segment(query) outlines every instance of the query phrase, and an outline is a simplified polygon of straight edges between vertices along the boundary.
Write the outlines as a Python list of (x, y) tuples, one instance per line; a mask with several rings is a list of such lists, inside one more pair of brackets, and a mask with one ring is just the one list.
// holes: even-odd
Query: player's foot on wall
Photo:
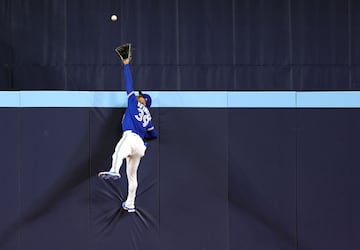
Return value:
[(111, 179), (116, 180), (121, 178), (121, 175), (119, 173), (107, 171), (103, 171), (103, 172), (98, 173), (98, 176), (106, 180), (109, 179)]
[(125, 202), (123, 202), (122, 205), (123, 209), (128, 211), (129, 213), (133, 212), (137, 212), (136, 211), (135, 207), (131, 208), (126, 206)]

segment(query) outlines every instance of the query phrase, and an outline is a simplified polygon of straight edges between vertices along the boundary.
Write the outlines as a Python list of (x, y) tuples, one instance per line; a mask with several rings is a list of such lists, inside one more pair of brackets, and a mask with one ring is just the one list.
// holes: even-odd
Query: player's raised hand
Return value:
[(128, 43), (119, 46), (115, 48), (116, 53), (119, 55), (124, 65), (125, 64), (129, 64), (132, 58), (132, 48), (130, 43)]

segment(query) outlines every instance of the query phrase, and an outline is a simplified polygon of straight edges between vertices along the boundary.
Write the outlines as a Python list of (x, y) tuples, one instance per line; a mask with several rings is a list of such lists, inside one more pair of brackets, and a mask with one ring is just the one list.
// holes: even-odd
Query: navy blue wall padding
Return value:
[(297, 237), (296, 227), (297, 223), (297, 181), (296, 177), (297, 155), (297, 110), (289, 109), (279, 109), (275, 110), (269, 109), (235, 109), (229, 111), (229, 142), (228, 146), (229, 154), (229, 175), (229, 215), (230, 249), (266, 249), (270, 250), (283, 249), (296, 249)]
[(358, 179), (360, 172), (358, 167), (359, 157), (357, 149), (360, 137), (359, 128), (360, 123), (358, 110), (321, 110), (315, 109), (303, 112), (301, 126), (299, 133), (298, 179), (300, 184), (298, 191), (299, 202), (298, 211), (298, 225), (300, 249), (355, 249), (359, 247), (360, 243), (355, 227), (359, 222), (358, 210), (360, 205), (357, 195), (360, 185)]
[(228, 154), (227, 109), (208, 110), (204, 109), (193, 109), (189, 110), (179, 109), (160, 109), (160, 171), (159, 175), (160, 195), (160, 229), (161, 249), (226, 249), (228, 245), (228, 208), (227, 201), (228, 195), (227, 174)]
[[(29, 109), (21, 110), (20, 127), (20, 141), (21, 149), (20, 196), (21, 200), (20, 213), (22, 220), (20, 249), (39, 249), (39, 240), (42, 248), (50, 249), (55, 246), (62, 248), (74, 248), (83, 249), (88, 247), (88, 235), (83, 233), (89, 231), (89, 208), (86, 202), (89, 198), (89, 146), (84, 146), (89, 144), (89, 112), (85, 109)], [(44, 218), (48, 223), (43, 223)]]
[[(320, 249), (356, 249), (360, 243), (356, 234), (359, 218), (357, 214), (360, 204), (357, 200), (358, 180), (359, 172), (357, 168), (358, 157), (357, 148), (360, 135), (358, 129), (360, 122), (358, 109), (203, 109), (159, 108), (153, 109), (153, 116), (160, 135), (157, 141), (152, 142), (139, 168), (139, 184), (136, 215), (124, 212), (120, 207), (127, 194), (127, 181), (125, 177), (118, 181), (105, 181), (96, 177), (97, 173), (110, 167), (113, 150), (122, 133), (120, 123), (124, 110), (108, 108), (2, 108), (1, 141), (1, 199), (0, 249), (49, 249), (55, 245), (65, 249), (119, 249), (119, 245), (127, 249)], [(124, 166), (120, 172), (123, 178), (126, 174)]]
[[(0, 239), (1, 248), (6, 249), (18, 249), (19, 243), (18, 239), (21, 226), (19, 212), (21, 204), (19, 184), (20, 180), (20, 163), (19, 150), (20, 146), (19, 141), (20, 140), (19, 133), (19, 114), (17, 109), (8, 109), (4, 108), (0, 109), (0, 113), (2, 120), (0, 124), (1, 138), (0, 142), (1, 158), (1, 169), (2, 173), (0, 176), (0, 198), (1, 196), (0, 230), (1, 234)], [(8, 231), (15, 221), (17, 225), (14, 230)]]

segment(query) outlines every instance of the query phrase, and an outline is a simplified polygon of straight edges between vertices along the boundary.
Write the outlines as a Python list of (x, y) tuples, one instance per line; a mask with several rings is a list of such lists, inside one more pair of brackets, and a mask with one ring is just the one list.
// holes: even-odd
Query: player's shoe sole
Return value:
[(98, 176), (106, 180), (109, 179), (111, 179), (116, 180), (121, 178), (120, 174), (115, 172), (106, 171), (98, 173)]
[(133, 212), (136, 212), (136, 209), (134, 208), (130, 208), (125, 205), (125, 202), (122, 203), (122, 207), (125, 211), (126, 209), (129, 213)]

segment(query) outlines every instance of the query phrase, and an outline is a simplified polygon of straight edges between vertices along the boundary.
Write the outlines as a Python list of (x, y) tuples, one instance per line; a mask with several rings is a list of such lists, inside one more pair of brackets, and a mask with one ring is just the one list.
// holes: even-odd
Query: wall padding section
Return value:
[(292, 109), (229, 109), (229, 144), (228, 148), (229, 160), (229, 207), (230, 249), (262, 249), (270, 250), (285, 249), (289, 250), (296, 249), (296, 189), (297, 185), (296, 172), (297, 128), (296, 130), (297, 111)]
[(105, 181), (97, 177), (97, 173), (110, 167), (112, 153), (122, 133), (120, 123), (125, 109), (107, 108), (1, 108), (0, 141), (2, 175), (0, 175), (0, 193), (2, 201), (0, 208), (0, 248), (5, 250), (20, 249), (53, 249), (54, 245), (61, 249), (76, 249), (105, 250), (122, 248), (141, 250), (194, 249), (216, 250), (220, 249), (309, 250), (326, 248), (331, 250), (359, 248), (358, 230), (360, 204), (357, 197), (359, 170), (358, 144), (360, 137), (358, 130), (360, 123), (359, 109), (290, 109), (154, 108), (152, 113), (155, 125), (159, 132), (159, 139), (151, 142), (138, 171), (139, 186), (137, 200), (137, 211), (134, 215), (126, 212), (120, 207), (127, 193), (126, 165), (122, 167), (120, 173), (124, 177), (116, 181)]
[(302, 111), (299, 133), (298, 170), (299, 187), (298, 192), (298, 236), (300, 249), (327, 249), (331, 250), (342, 249), (357, 249), (360, 245), (358, 234), (358, 227), (360, 220), (359, 212), (360, 204), (358, 197), (360, 171), (359, 166), (359, 147), (360, 135), (359, 128), (360, 124), (359, 109), (308, 109)]
[(21, 162), (20, 155), (19, 117), (19, 109), (15, 108), (1, 108), (0, 111), (1, 120), (0, 125), (0, 150), (1, 154), (0, 161), (1, 170), (0, 179), (0, 195), (1, 199), (0, 214), (0, 248), (7, 249), (17, 249), (19, 246), (20, 231), (21, 227), (20, 218), (20, 209), (22, 205), (20, 185), (20, 173), (21, 169), (20, 166)]
[(228, 244), (228, 238), (227, 171), (228, 160), (227, 155), (228, 134), (227, 129), (227, 109), (161, 109), (159, 122), (160, 130), (160, 211), (160, 227), (161, 249), (226, 249)]

